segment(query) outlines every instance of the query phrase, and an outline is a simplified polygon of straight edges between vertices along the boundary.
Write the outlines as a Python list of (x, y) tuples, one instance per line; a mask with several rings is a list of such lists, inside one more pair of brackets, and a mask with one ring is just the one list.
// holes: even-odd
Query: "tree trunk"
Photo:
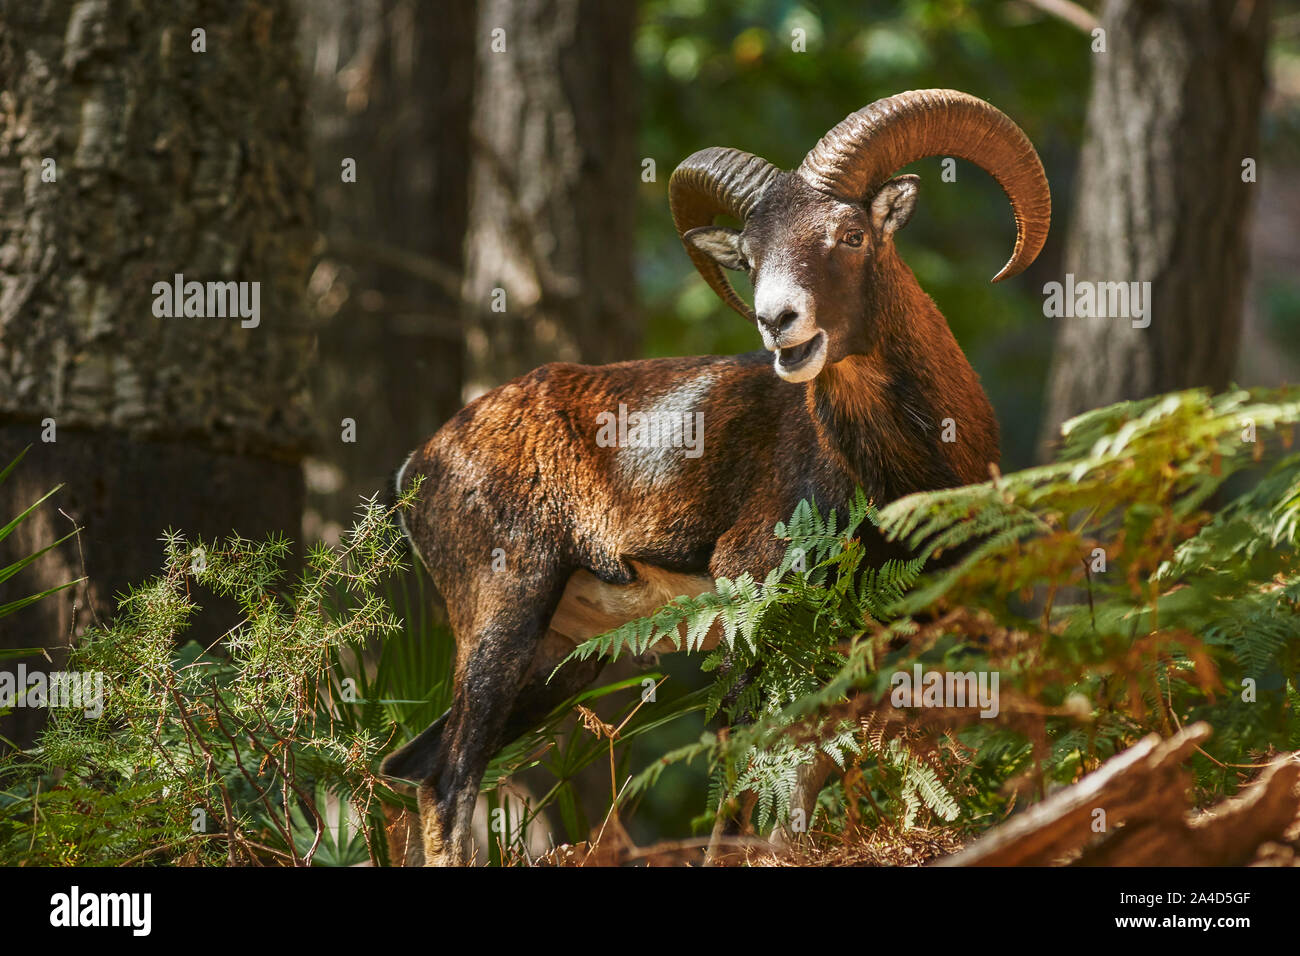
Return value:
[[(312, 101), (318, 213), (326, 236), (326, 253), (311, 288), (319, 323), (321, 360), (313, 374), (312, 393), (318, 415), (318, 454), (308, 461), (308, 534), (330, 538), (355, 515), (359, 496), (379, 490), (407, 453), (460, 407), (463, 355), (459, 289), (468, 206), (469, 120), (475, 57), (475, 0), (451, 0), (434, 10), (421, 0), (318, 0), (304, 8), (304, 46), (312, 71)], [(355, 421), (355, 442), (341, 441), (343, 419)], [(355, 182), (344, 181), (344, 160), (356, 161)]]
[(634, 358), (640, 339), (634, 304), (633, 253), (636, 187), (639, 181), (631, 40), (635, 16), (634, 4), (601, 0), (481, 0), (476, 43), (479, 61), (473, 119), (470, 223), (464, 289), (467, 312), (467, 398), (551, 360), (602, 362)]
[(1248, 267), (1248, 219), (1255, 186), (1243, 180), (1243, 160), (1257, 159), (1258, 129), (1264, 89), (1269, 5), (1268, 0), (1108, 0), (1101, 16), (1107, 52), (1097, 54), (1074, 212), (1065, 254), (1065, 270), (1077, 282), (1151, 282), (1147, 319), (1060, 317), (1042, 436), (1045, 455), (1064, 420), (1090, 408), (1187, 387), (1222, 389), (1230, 383), (1236, 361)]
[[(22, 446), (36, 445), (0, 493), (0, 515), (9, 518), (59, 481), (68, 483), (55, 505), (85, 527), (81, 537), (4, 584), (2, 601), (86, 574), (89, 582), (0, 621), (0, 646), (64, 647), (88, 621), (110, 617), (116, 593), (162, 569), (161, 531), (171, 526), (193, 536), (299, 534), (302, 499), (300, 463), (309, 429), (301, 382), (312, 356), (300, 305), (312, 246), (311, 185), (291, 2), (284, 0), (54, 0), (4, 5), (0, 18), (0, 458), (7, 463)], [(242, 282), (250, 310), (256, 281), (259, 308), (255, 317), (162, 317), (154, 283), (171, 283), (178, 272), (186, 282)], [(32, 551), (72, 526), (49, 507), (0, 545), (0, 564)], [(216, 636), (225, 623), (206, 594), (194, 637)], [(43, 719), (39, 711), (17, 709), (7, 730), (25, 740)]]

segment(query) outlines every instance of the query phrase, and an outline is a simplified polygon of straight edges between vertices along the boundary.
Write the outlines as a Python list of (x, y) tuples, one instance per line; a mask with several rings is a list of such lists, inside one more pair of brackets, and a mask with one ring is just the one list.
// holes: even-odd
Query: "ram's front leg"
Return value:
[[(733, 579), (747, 572), (757, 581), (762, 582), (771, 569), (779, 565), (785, 554), (786, 543), (774, 535), (775, 518), (769, 524), (763, 512), (755, 512), (753, 516), (731, 530), (719, 540), (709, 569), (713, 576)], [(730, 855), (729, 847), (752, 832), (750, 822), (758, 795), (748, 791), (720, 804), (706, 854), (706, 865), (725, 861)], [(801, 809), (807, 821), (827, 774), (810, 774), (801, 769), (798, 784), (792, 799), (792, 810)], [(773, 844), (784, 846), (785, 835), (779, 825), (772, 835)], [(737, 716), (737, 724), (752, 723), (753, 714), (742, 714)], [(761, 663), (741, 683), (757, 678)]]
[[(802, 765), (798, 770), (796, 784), (790, 799), (791, 816), (789, 820), (777, 823), (770, 835), (769, 842), (776, 851), (783, 851), (795, 844), (811, 825), (818, 797), (835, 766), (830, 758), (819, 752), (810, 763)], [(733, 805), (725, 804), (719, 808), (706, 855), (706, 865), (724, 862), (732, 855), (729, 847), (749, 832), (749, 824), (757, 799), (757, 794), (747, 790), (736, 798)]]
[(785, 850), (797, 842), (802, 834), (807, 832), (812, 824), (818, 796), (836, 766), (831, 758), (818, 750), (812, 761), (799, 767), (795, 788), (791, 796), (791, 816), (789, 820), (778, 824), (771, 834), (770, 841), (776, 850)]

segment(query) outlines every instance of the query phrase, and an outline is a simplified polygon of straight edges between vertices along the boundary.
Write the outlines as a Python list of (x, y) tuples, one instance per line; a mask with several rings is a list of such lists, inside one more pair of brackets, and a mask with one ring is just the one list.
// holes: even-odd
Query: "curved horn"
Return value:
[(978, 164), (995, 178), (1010, 200), (1018, 232), (1012, 257), (992, 281), (996, 282), (1020, 273), (1037, 257), (1047, 237), (1051, 212), (1050, 191), (1040, 159), (1025, 133), (1008, 117), (987, 102), (955, 90), (933, 89), (907, 92), (879, 100), (850, 115), (826, 134), (805, 158), (796, 173), (813, 187), (853, 201), (864, 201), (898, 169), (916, 160), (937, 155), (956, 156)]
[[(695, 228), (712, 225), (715, 215), (724, 214), (745, 221), (767, 186), (780, 170), (760, 157), (732, 148), (712, 147), (695, 152), (676, 167), (670, 179), (669, 188), (670, 207), (679, 236)], [(694, 265), (715, 293), (729, 306), (748, 319), (754, 321), (753, 312), (740, 298), (718, 264), (688, 243), (683, 242)]]

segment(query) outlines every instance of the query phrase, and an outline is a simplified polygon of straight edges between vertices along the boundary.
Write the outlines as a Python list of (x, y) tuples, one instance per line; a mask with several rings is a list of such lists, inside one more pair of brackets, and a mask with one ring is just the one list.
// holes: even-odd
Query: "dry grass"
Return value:
[[(754, 837), (728, 838), (706, 865), (770, 867), (921, 866), (960, 850), (963, 844), (957, 833), (947, 829), (914, 828), (900, 831), (881, 829), (843, 834), (814, 833), (792, 846), (776, 849), (768, 841)], [(564, 844), (531, 863), (536, 866), (582, 867), (595, 866), (705, 866), (709, 838), (660, 842), (643, 847), (635, 846), (621, 826), (611, 824), (597, 843)]]

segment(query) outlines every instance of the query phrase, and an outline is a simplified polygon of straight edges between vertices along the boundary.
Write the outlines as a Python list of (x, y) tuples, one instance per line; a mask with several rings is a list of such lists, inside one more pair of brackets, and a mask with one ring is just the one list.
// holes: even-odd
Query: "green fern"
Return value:
[[(637, 787), (651, 785), (668, 761), (706, 759), (713, 769), (710, 808), (747, 790), (756, 794), (759, 826), (784, 818), (796, 770), (831, 740), (838, 765), (861, 769), (881, 805), (859, 808), (864, 817), (882, 809), (909, 823), (925, 810), (941, 820), (976, 829), (1006, 814), (1008, 801), (1043, 792), (1048, 781), (1069, 782), (1149, 732), (1204, 718), (1217, 728), (1206, 750), (1221, 763), (1244, 763), (1300, 740), (1294, 677), (1300, 669), (1300, 566), (1295, 555), (1300, 516), (1300, 456), (1288, 448), (1300, 411), (1294, 391), (1236, 391), (1217, 396), (1194, 390), (1096, 410), (1066, 423), (1059, 461), (974, 485), (908, 496), (877, 511), (859, 494), (845, 524), (806, 501), (774, 532), (788, 543), (784, 558), (764, 580), (719, 581), (716, 592), (669, 605), (648, 622), (634, 622), (582, 645), (575, 656), (638, 650), (684, 626), (692, 650), (715, 621), (723, 622), (722, 643), (702, 664), (716, 675), (709, 712), (755, 713), (755, 721), (668, 754), (638, 777)], [(927, 669), (996, 672), (1001, 676), (1001, 715), (989, 721), (942, 709), (929, 714), (889, 705), (890, 675), (918, 663)], [(873, 565), (853, 534), (865, 519), (914, 552), (914, 560)], [(1211, 760), (1197, 758), (1197, 769), (1208, 794), (1235, 785)], [(1205, 510), (1231, 479), (1244, 489), (1212, 513)], [(1020, 780), (1011, 797), (1000, 796), (1011, 780)], [(945, 565), (922, 575), (936, 558)]]

